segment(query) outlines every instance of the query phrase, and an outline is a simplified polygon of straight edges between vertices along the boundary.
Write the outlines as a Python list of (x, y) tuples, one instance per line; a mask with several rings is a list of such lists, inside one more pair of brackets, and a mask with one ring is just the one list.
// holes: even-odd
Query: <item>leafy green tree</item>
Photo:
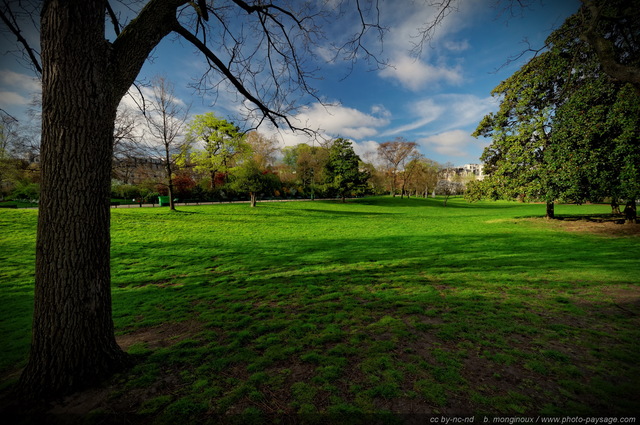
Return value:
[(492, 95), (503, 98), (498, 111), (485, 116), (473, 134), (474, 137), (482, 136), (492, 138), (492, 143), (484, 151), (480, 159), (484, 162), (485, 178), (482, 185), (487, 188), (488, 195), (493, 198), (541, 199), (547, 202), (547, 217), (551, 219), (554, 215), (553, 203), (557, 194), (552, 188), (544, 162), (544, 152), (550, 141), (551, 120), (555, 98), (549, 65), (550, 53), (545, 53), (533, 59), (492, 91)]
[(635, 200), (640, 197), (640, 146), (637, 142), (640, 138), (640, 102), (631, 84), (620, 85), (612, 83), (606, 75), (598, 75), (597, 78), (584, 79), (568, 101), (558, 108), (554, 122), (553, 142), (546, 155), (546, 159), (550, 164), (550, 171), (558, 182), (562, 196), (575, 202), (598, 201), (607, 197), (611, 198), (612, 212), (619, 213), (619, 202), (623, 199), (626, 203), (627, 222), (636, 222), (636, 211)]
[(636, 1), (622, 0), (581, 0), (582, 5), (578, 15), (580, 19), (579, 23), (579, 37), (588, 43), (602, 71), (608, 75), (610, 79), (620, 84), (630, 84), (638, 96), (640, 96), (640, 59), (638, 55), (640, 48), (640, 9)]
[(333, 141), (329, 149), (329, 155), (328, 160), (325, 166), (325, 183), (340, 196), (344, 202), (347, 195), (356, 191), (361, 190), (365, 187), (369, 176), (367, 172), (360, 170), (361, 159), (355, 153), (350, 141), (342, 138), (339, 138)]
[(262, 169), (257, 161), (253, 158), (249, 158), (236, 167), (232, 171), (232, 176), (230, 185), (232, 189), (241, 192), (247, 192), (250, 197), (250, 206), (255, 208), (257, 201), (258, 194), (277, 188), (280, 182), (278, 176), (266, 169)]
[(329, 151), (324, 147), (320, 146), (312, 146), (305, 143), (301, 143), (292, 147), (285, 147), (283, 150), (284, 157), (283, 162), (291, 168), (295, 172), (296, 178), (296, 183), (300, 185), (305, 192), (310, 190), (312, 198), (315, 196), (315, 190), (319, 188), (318, 183), (325, 181), (326, 164), (329, 156)]
[(215, 187), (216, 173), (227, 173), (235, 164), (235, 160), (240, 156), (248, 152), (248, 146), (245, 142), (243, 136), (238, 127), (222, 118), (219, 118), (212, 112), (195, 116), (187, 126), (186, 141), (192, 147), (201, 147), (190, 152), (189, 159), (194, 165), (195, 171), (207, 173), (211, 180), (211, 189)]
[[(542, 199), (547, 202), (547, 217), (553, 217), (553, 201), (559, 199), (580, 202), (605, 197), (635, 199), (639, 194), (632, 189), (638, 186), (638, 147), (638, 115), (624, 111), (637, 111), (638, 101), (631, 86), (617, 83), (604, 73), (590, 46), (580, 39), (582, 20), (576, 15), (567, 19), (561, 28), (553, 32), (547, 40), (549, 49), (535, 57), (491, 93), (502, 97), (499, 111), (488, 115), (483, 119), (473, 135), (491, 137), (493, 142), (485, 150), (481, 159), (485, 162), (485, 180), (473, 186), (473, 196), (477, 196), (480, 191), (492, 198)], [(630, 216), (635, 210), (635, 202), (627, 205)]]

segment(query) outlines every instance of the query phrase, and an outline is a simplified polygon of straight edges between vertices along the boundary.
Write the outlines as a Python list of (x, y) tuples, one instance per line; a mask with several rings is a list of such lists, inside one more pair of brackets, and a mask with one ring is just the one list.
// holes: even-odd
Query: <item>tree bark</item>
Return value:
[(616, 198), (612, 198), (611, 200), (611, 204), (612, 214), (617, 214), (617, 215), (621, 214), (620, 207), (620, 206), (617, 199)]
[(113, 132), (118, 102), (105, 87), (109, 85), (107, 45), (102, 37), (104, 21), (104, 3), (79, 1), (60, 3), (51, 1), (44, 6), (41, 23), (43, 74), (41, 157), (42, 178), (36, 249), (35, 294), (32, 341), (28, 363), (20, 378), (19, 389), (30, 396), (60, 395), (81, 387), (93, 384), (125, 364), (126, 356), (115, 341), (111, 309), (110, 266), (110, 211), (109, 204)]
[(38, 221), (32, 339), (28, 362), (18, 382), (18, 392), (29, 398), (45, 398), (64, 395), (82, 387), (90, 386), (127, 364), (127, 357), (115, 341), (111, 307), (110, 268), (110, 187), (114, 124), (118, 104), (132, 84), (149, 54), (174, 25), (176, 8), (186, 0), (151, 0), (111, 45), (104, 37), (105, 0), (44, 0), (40, 22), (42, 71), (41, 191)]
[(628, 224), (636, 224), (637, 222), (637, 210), (635, 200), (629, 200), (626, 205), (624, 210), (625, 218), (625, 223)]
[(257, 203), (257, 194), (254, 192), (250, 192), (250, 203), (251, 207), (255, 207)]
[(176, 211), (175, 206), (174, 199), (173, 195), (174, 189), (172, 174), (171, 159), (169, 150), (169, 146), (165, 143), (165, 151), (166, 171), (168, 183), (168, 187), (169, 203), (170, 211)]
[(546, 214), (545, 218), (549, 220), (549, 219), (553, 219), (555, 218), (555, 214), (554, 203), (553, 201), (546, 203)]

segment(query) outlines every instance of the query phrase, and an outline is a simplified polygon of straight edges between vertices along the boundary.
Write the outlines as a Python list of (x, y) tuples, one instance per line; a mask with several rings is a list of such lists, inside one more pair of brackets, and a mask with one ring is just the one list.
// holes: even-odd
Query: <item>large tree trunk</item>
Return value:
[(109, 87), (107, 44), (103, 37), (104, 3), (83, 1), (57, 2), (52, 0), (44, 7), (41, 24), (43, 75), (41, 158), (42, 177), (36, 249), (35, 294), (32, 342), (28, 363), (21, 376), (19, 386), (22, 393), (34, 397), (58, 396), (80, 387), (93, 384), (122, 366), (127, 358), (115, 341), (111, 309), (110, 276), (110, 214), (109, 201), (113, 129), (118, 101)]
[(635, 200), (629, 200), (626, 205), (624, 210), (625, 218), (625, 223), (628, 224), (633, 224), (637, 223), (637, 210)]
[(250, 192), (250, 205), (251, 207), (255, 207), (257, 202), (257, 194), (254, 192)]
[(614, 197), (612, 197), (611, 200), (611, 204), (612, 214), (621, 214), (620, 207), (620, 206), (617, 199)]
[(555, 215), (554, 202), (552, 201), (546, 203), (546, 214), (545, 218), (548, 219), (554, 219), (555, 217)]

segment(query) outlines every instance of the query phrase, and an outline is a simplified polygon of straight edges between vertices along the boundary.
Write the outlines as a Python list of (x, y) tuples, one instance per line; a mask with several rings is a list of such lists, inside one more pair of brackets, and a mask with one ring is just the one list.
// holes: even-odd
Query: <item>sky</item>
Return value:
[[(378, 144), (400, 137), (415, 142), (423, 155), (442, 164), (460, 165), (480, 162), (479, 158), (490, 141), (470, 136), (484, 115), (497, 110), (499, 100), (491, 96), (492, 89), (522, 66), (531, 55), (509, 62), (529, 47), (536, 48), (543, 46), (545, 38), (580, 6), (579, 0), (534, 0), (527, 9), (504, 10), (505, 1), (496, 6), (496, 0), (458, 0), (457, 10), (447, 16), (417, 58), (410, 53), (418, 29), (430, 21), (436, 9), (418, 0), (380, 0), (381, 24), (387, 28), (382, 45), (375, 43), (371, 45), (378, 58), (388, 61), (390, 66), (376, 67), (365, 62), (328, 61), (327, 51), (318, 45), (309, 61), (317, 69), (317, 79), (310, 80), (322, 102), (312, 98), (302, 98), (291, 118), (293, 123), (301, 123), (318, 130), (326, 138), (344, 137), (352, 140), (355, 152), (365, 159), (373, 159)], [(166, 37), (140, 71), (140, 80), (149, 81), (156, 75), (162, 75), (173, 84), (177, 101), (190, 106), (190, 114), (213, 112), (246, 130), (257, 122), (237, 120), (244, 103), (234, 94), (222, 89), (216, 95), (196, 93), (190, 85), (202, 76), (204, 58), (184, 42)], [(39, 91), (39, 84), (29, 69), (12, 55), (4, 54), (8, 49), (6, 39), (1, 41), (0, 78), (0, 108), (23, 121), (29, 102)], [(275, 128), (266, 121), (257, 130), (279, 141), (282, 146), (317, 142), (304, 133)], [(325, 28), (327, 45), (335, 34), (351, 33), (356, 27), (355, 16), (346, 14)], [(132, 99), (126, 96), (122, 103), (132, 105)]]

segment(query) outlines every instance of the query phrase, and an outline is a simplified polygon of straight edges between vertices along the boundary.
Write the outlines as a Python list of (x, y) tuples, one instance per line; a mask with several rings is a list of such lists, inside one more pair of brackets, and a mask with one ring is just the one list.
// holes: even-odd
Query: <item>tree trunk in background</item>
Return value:
[(555, 214), (554, 203), (553, 201), (546, 203), (546, 214), (545, 218), (548, 219), (553, 219), (555, 218)]
[(171, 211), (175, 211), (174, 197), (173, 196), (174, 188), (172, 176), (172, 171), (171, 167), (169, 147), (165, 145), (165, 151), (166, 171), (168, 183), (169, 206)]
[(616, 198), (612, 198), (611, 200), (611, 204), (612, 214), (621, 214), (620, 207), (620, 206), (617, 199)]
[(20, 378), (19, 391), (30, 397), (60, 396), (75, 389), (95, 383), (126, 363), (126, 355), (116, 343), (112, 319), (110, 277), (110, 210), (109, 205), (113, 130), (118, 102), (111, 91), (105, 90), (109, 85), (107, 44), (104, 39), (104, 2), (78, 1), (57, 2), (52, 0), (43, 7), (41, 25), (43, 76), (41, 159), (42, 180), (36, 249), (35, 297), (32, 341), (28, 363)]
[(637, 223), (637, 210), (635, 200), (631, 200), (627, 202), (627, 203), (624, 210), (625, 218), (625, 223), (628, 224), (633, 224)]
[(257, 194), (254, 192), (250, 192), (250, 203), (251, 207), (255, 207), (257, 202)]

